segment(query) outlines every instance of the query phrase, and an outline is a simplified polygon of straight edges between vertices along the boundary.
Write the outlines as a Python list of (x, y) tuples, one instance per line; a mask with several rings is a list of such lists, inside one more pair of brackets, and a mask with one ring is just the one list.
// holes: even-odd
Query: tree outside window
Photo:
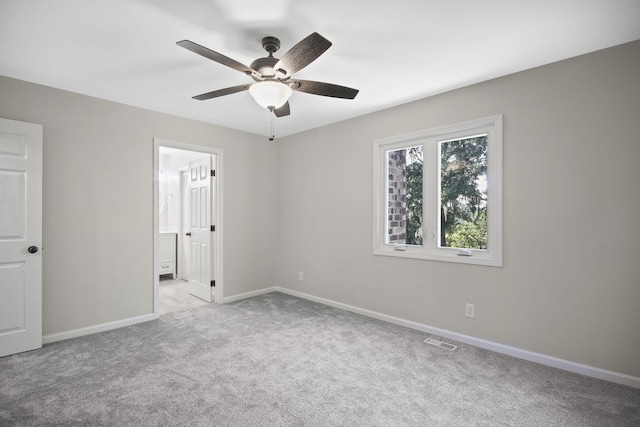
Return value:
[(447, 247), (477, 249), (487, 249), (487, 227), (487, 135), (481, 135), (476, 137), (440, 142), (440, 247)]

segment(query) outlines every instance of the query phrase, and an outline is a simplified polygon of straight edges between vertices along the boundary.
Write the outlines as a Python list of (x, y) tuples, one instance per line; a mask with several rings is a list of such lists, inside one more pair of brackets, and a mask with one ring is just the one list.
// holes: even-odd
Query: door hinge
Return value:
[(215, 232), (215, 225), (211, 225), (211, 230), (210, 228), (211, 232)]
[(216, 174), (215, 170), (211, 170), (211, 177), (215, 177), (216, 175)]
[(211, 287), (215, 287), (215, 280), (212, 280), (211, 283)]

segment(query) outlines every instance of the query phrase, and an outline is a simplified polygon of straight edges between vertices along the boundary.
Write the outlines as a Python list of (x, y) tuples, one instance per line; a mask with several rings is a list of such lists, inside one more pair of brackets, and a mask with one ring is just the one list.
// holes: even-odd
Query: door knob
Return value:
[(188, 232), (187, 231), (186, 236), (191, 236), (191, 234), (192, 233)]
[(28, 252), (32, 254), (37, 253), (38, 251), (38, 247), (34, 246), (30, 246), (28, 249)]

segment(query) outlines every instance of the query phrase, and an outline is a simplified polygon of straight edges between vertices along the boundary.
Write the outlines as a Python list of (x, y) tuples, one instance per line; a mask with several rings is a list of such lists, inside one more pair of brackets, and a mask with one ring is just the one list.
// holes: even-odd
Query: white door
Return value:
[(178, 240), (181, 244), (182, 251), (181, 274), (183, 280), (189, 280), (190, 260), (189, 252), (191, 239), (188, 237), (191, 236), (190, 223), (189, 206), (190, 190), (189, 171), (181, 171), (181, 191), (182, 227), (181, 225), (182, 234)]
[(189, 288), (191, 294), (208, 302), (212, 302), (212, 286), (214, 278), (213, 263), (214, 250), (213, 246), (212, 211), (212, 189), (214, 185), (212, 173), (212, 156), (207, 156), (202, 158), (189, 162), (189, 210), (190, 222), (189, 226), (191, 235), (190, 250)]
[(0, 357), (42, 347), (42, 258), (41, 253), (42, 231), (42, 126), (36, 124), (0, 119)]

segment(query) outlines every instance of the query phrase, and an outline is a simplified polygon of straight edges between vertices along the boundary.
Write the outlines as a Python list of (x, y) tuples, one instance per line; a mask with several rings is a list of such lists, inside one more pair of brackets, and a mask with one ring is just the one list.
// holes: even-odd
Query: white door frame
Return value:
[(154, 138), (153, 176), (154, 180), (153, 189), (153, 282), (154, 286), (153, 303), (153, 313), (155, 318), (159, 317), (159, 260), (158, 255), (159, 247), (159, 151), (161, 146), (208, 154), (216, 155), (216, 195), (213, 204), (216, 220), (216, 231), (214, 235), (215, 248), (214, 266), (216, 284), (214, 294), (214, 302), (220, 304), (224, 302), (223, 241), (224, 226), (223, 221), (223, 187), (224, 173), (223, 169), (224, 161), (223, 150), (218, 148), (206, 147), (158, 138)]

